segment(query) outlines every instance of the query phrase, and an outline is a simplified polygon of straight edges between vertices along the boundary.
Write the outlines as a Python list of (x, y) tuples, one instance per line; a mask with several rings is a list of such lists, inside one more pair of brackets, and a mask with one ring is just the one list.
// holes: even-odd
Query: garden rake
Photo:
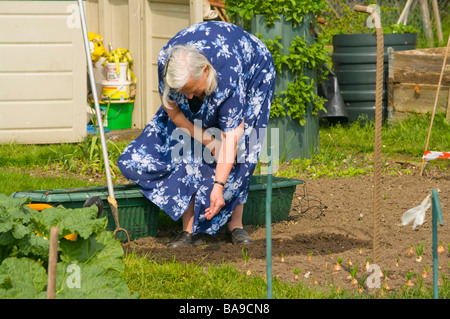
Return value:
[(117, 228), (114, 231), (114, 236), (115, 238), (118, 231), (125, 231), (127, 238), (129, 244), (130, 238), (128, 232), (124, 228), (120, 227), (118, 213), (118, 206), (115, 198), (108, 155), (104, 130), (101, 117), (101, 114), (98, 97), (95, 82), (92, 59), (91, 57), (89, 41), (83, 4), (82, 0), (78, 0), (78, 4), (79, 8), (82, 31), (84, 42), (87, 63), (88, 67), (89, 79), (91, 85), (94, 102), (96, 117), (100, 135), (103, 159), (104, 159), (105, 171), (107, 181), (108, 193), (108, 202)]

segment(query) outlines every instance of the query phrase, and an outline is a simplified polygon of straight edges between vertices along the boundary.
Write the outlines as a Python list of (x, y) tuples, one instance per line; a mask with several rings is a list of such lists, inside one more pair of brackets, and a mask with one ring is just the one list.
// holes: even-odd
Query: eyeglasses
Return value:
[(169, 56), (165, 65), (164, 74), (164, 78), (166, 77), (169, 63), (172, 57), (171, 53), (169, 53)]

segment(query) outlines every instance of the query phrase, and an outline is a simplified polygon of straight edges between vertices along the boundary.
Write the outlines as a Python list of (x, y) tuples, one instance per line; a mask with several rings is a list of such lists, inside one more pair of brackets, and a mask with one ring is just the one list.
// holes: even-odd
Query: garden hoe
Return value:
[(107, 181), (108, 193), (108, 202), (115, 221), (116, 227), (114, 231), (114, 236), (115, 238), (118, 231), (125, 231), (127, 238), (129, 244), (130, 240), (128, 232), (124, 228), (120, 227), (118, 215), (118, 206), (115, 198), (108, 155), (105, 138), (104, 130), (101, 118), (101, 113), (98, 98), (95, 82), (92, 59), (91, 57), (89, 41), (83, 4), (82, 0), (78, 0), (78, 4), (79, 8), (82, 31), (84, 42), (87, 64), (88, 65), (89, 79), (91, 85), (95, 108), (96, 117), (100, 135), (103, 156)]

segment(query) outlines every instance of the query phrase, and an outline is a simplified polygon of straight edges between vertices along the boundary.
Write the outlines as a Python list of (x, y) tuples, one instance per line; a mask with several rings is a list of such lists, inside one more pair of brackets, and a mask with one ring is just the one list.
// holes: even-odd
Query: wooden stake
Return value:
[(420, 0), (422, 15), (423, 15), (424, 25), (425, 30), (428, 41), (428, 45), (429, 47), (433, 47), (433, 34), (429, 12), (427, 0)]
[(407, 15), (410, 9), (411, 5), (413, 1), (414, 0), (408, 0), (399, 18), (397, 22), (397, 24), (404, 23), (405, 18)]
[(447, 104), (446, 119), (448, 121), (450, 121), (450, 88), (449, 90)]
[(432, 5), (434, 13), (435, 19), (436, 28), (437, 32), (439, 46), (440, 45), (443, 43), (443, 37), (441, 23), (438, 5), (437, 0), (432, 0)]
[(47, 295), (47, 299), (55, 299), (56, 283), (56, 275), (58, 247), (58, 227), (52, 227), (50, 233), (50, 244), (49, 255), (48, 272)]

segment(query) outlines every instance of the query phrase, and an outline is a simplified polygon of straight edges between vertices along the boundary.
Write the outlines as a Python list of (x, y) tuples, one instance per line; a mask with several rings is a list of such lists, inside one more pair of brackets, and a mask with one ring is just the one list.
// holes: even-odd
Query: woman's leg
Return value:
[(233, 244), (248, 244), (253, 243), (253, 241), (248, 234), (243, 228), (242, 218), (243, 214), (243, 204), (238, 204), (232, 214), (231, 219), (228, 223), (228, 232), (230, 239)]
[(237, 228), (243, 228), (242, 220), (243, 210), (243, 205), (241, 204), (239, 205), (237, 205), (231, 217), (231, 219), (228, 223), (228, 230), (231, 231), (232, 231)]
[(182, 216), (182, 232), (178, 235), (176, 239), (167, 246), (173, 248), (177, 247), (190, 246), (190, 245), (195, 246), (203, 245), (205, 242), (204, 234), (192, 235), (194, 217), (195, 193), (187, 209)]
[(194, 195), (190, 204), (185, 212), (182, 216), (183, 227), (183, 231), (185, 231), (191, 234), (192, 234), (193, 223), (194, 219), (194, 209), (195, 199), (195, 195)]

